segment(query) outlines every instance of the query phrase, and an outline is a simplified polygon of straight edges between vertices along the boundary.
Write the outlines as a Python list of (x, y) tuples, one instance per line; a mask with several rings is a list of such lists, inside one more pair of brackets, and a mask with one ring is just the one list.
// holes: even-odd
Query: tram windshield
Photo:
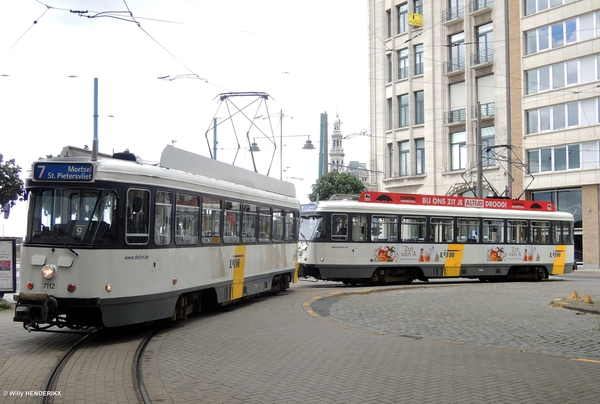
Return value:
[(303, 216), (301, 219), (299, 238), (300, 241), (308, 241), (317, 239), (321, 239), (325, 237), (325, 219), (321, 216)]
[(35, 244), (97, 245), (111, 245), (116, 241), (117, 205), (117, 195), (112, 191), (103, 190), (74, 189), (35, 189), (29, 193), (29, 203), (28, 224), (26, 241)]

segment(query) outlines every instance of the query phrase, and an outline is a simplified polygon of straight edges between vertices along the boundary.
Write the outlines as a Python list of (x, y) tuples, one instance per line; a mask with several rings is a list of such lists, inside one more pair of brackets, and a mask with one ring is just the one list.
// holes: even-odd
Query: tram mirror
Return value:
[(133, 198), (133, 199), (132, 207), (133, 213), (137, 213), (141, 211), (142, 207), (142, 198), (138, 196), (137, 196)]

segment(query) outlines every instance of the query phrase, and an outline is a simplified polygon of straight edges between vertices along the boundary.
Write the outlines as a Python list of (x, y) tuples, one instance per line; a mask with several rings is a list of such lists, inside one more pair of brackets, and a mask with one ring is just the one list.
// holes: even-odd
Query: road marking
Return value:
[(580, 361), (584, 362), (595, 363), (600, 364), (600, 360), (596, 360), (580, 358), (573, 358), (572, 360)]

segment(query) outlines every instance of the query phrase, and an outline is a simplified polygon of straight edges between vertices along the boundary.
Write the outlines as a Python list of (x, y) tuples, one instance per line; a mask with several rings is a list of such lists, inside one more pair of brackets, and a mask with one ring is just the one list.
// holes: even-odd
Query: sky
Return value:
[[(351, 136), (369, 129), (368, 10), (366, 1), (322, 0), (289, 1), (285, 0), (171, 0), (167, 1), (149, 0), (1, 0), (0, 6), (0, 152), (6, 161), (14, 158), (24, 178), (34, 161), (48, 155), (58, 155), (64, 146), (92, 147), (94, 135), (94, 79), (98, 79), (98, 152), (111, 154), (127, 149), (149, 163), (158, 162), (163, 149), (167, 144), (209, 157), (213, 146), (212, 120), (217, 118), (217, 159), (253, 170), (246, 137), (256, 142), (262, 152), (254, 154), (258, 172), (293, 182), (300, 202), (305, 203), (318, 175), (320, 114), (328, 113), (328, 132), (331, 136), (336, 115), (341, 122), (346, 164), (354, 159), (369, 164), (369, 139), (365, 136)], [(0, 237), (24, 237), (26, 203), (18, 203), (8, 219), (0, 218)], [(229, 102), (221, 102), (219, 95), (233, 92), (267, 93), (267, 99), (249, 96), (228, 98)], [(308, 137), (318, 149), (311, 151), (301, 150)], [(229, 118), (237, 108), (245, 111)]]

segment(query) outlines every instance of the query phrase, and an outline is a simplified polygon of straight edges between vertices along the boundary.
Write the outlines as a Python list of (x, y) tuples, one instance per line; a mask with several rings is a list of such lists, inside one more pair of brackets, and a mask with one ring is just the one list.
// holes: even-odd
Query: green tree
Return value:
[(354, 195), (359, 194), (365, 190), (364, 184), (353, 175), (348, 173), (341, 173), (336, 170), (334, 170), (317, 179), (317, 181), (312, 186), (312, 193), (308, 195), (310, 201), (316, 201), (318, 196), (318, 200), (328, 200), (332, 195), (339, 194), (345, 194)]
[(20, 179), (19, 174), (21, 171), (21, 166), (15, 165), (15, 161), (14, 159), (4, 162), (2, 153), (0, 156), (0, 212), (3, 212), (9, 209), (10, 207), (15, 206), (17, 200), (23, 201), (25, 192), (23, 181)]

